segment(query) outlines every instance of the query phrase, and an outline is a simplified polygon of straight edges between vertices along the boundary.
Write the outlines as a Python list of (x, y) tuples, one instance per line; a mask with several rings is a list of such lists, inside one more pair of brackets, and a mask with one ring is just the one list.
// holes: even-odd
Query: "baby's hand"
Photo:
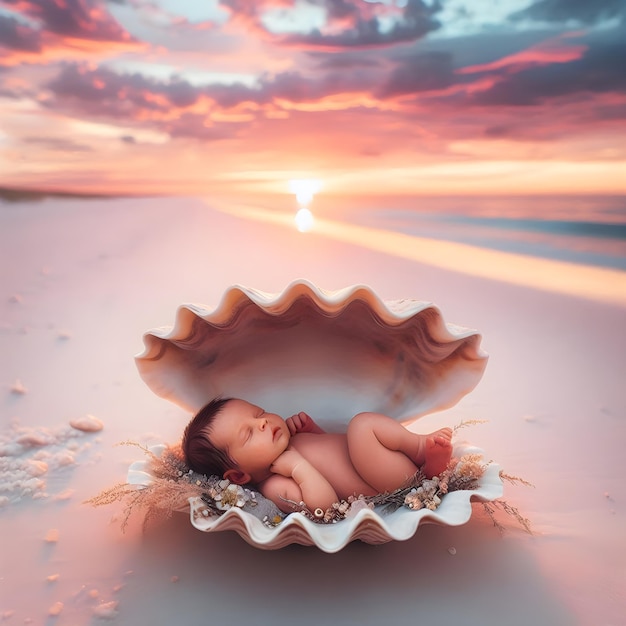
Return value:
[(320, 428), (309, 415), (304, 412), (300, 412), (290, 417), (285, 420), (291, 434), (294, 435), (297, 433), (309, 433), (320, 434), (325, 432)]
[(288, 447), (274, 462), (270, 467), (270, 471), (276, 474), (288, 477), (292, 477), (294, 469), (302, 462), (305, 461), (304, 457), (297, 451), (294, 448)]

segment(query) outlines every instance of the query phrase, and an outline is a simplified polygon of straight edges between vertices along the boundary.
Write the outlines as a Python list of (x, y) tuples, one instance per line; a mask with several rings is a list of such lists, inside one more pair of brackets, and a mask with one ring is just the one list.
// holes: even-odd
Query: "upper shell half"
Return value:
[(299, 411), (306, 411), (327, 430), (340, 430), (359, 411), (377, 411), (407, 422), (427, 413), (452, 406), (478, 383), (486, 367), (487, 356), (480, 348), (480, 336), (476, 331), (445, 323), (438, 308), (431, 303), (414, 300), (383, 301), (368, 287), (359, 285), (332, 292), (322, 290), (305, 281), (295, 281), (280, 294), (269, 294), (241, 286), (229, 287), (216, 309), (189, 303), (178, 308), (174, 327), (154, 329), (144, 335), (145, 351), (135, 358), (141, 377), (156, 394), (173, 401), (193, 413), (215, 396), (242, 398), (286, 417)]

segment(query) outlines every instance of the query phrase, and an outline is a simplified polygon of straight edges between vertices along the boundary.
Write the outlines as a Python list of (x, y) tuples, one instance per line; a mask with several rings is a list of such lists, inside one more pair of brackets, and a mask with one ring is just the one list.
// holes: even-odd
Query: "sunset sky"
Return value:
[(0, 0), (0, 185), (90, 191), (149, 193), (289, 192), (289, 179), (317, 178), (328, 193), (432, 194), (465, 193), (626, 193), (626, 2), (622, 0), (117, 0)]

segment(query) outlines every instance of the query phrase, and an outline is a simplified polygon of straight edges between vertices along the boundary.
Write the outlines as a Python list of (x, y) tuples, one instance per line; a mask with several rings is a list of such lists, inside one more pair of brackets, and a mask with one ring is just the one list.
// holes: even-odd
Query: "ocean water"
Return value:
[(413, 236), (445, 240), (514, 253), (587, 265), (626, 270), (626, 196), (572, 197), (554, 197), (424, 198), (404, 199), (400, 202), (388, 199), (377, 205), (365, 203), (342, 212), (341, 219), (365, 226), (400, 232)]

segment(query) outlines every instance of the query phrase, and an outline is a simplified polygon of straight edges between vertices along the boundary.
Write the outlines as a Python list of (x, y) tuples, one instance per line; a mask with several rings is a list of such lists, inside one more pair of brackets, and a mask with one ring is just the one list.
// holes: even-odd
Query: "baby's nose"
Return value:
[(265, 429), (268, 423), (268, 422), (267, 418), (262, 418), (260, 422), (260, 429), (263, 430)]

